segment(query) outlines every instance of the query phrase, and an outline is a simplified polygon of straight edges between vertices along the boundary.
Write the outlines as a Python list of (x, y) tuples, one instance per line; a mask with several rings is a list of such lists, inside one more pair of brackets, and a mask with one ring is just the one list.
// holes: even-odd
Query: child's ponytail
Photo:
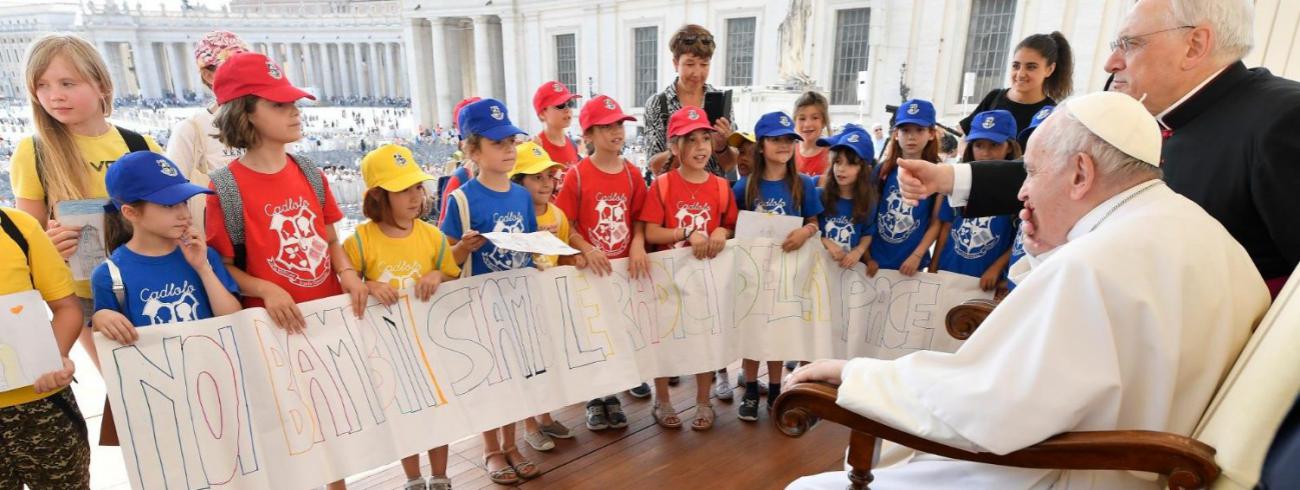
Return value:
[(1064, 35), (1057, 30), (1049, 34), (1034, 34), (1027, 37), (1019, 43), (1016, 49), (1028, 48), (1037, 51), (1046, 61), (1050, 65), (1055, 65), (1054, 73), (1043, 81), (1043, 90), (1044, 94), (1056, 101), (1062, 101), (1072, 93), (1073, 59), (1070, 44)]
[[(105, 247), (108, 254), (112, 254), (116, 249), (130, 241), (133, 236), (133, 229), (129, 221), (127, 221), (123, 215), (121, 210), (104, 214), (104, 223), (103, 238)], [(141, 210), (144, 202), (140, 201), (135, 203), (127, 204)]]

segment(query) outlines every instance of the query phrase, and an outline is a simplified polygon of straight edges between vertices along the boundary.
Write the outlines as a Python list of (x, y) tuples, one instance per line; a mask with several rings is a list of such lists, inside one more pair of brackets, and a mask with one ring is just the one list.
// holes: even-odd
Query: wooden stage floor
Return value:
[[(542, 476), (519, 485), (524, 488), (607, 489), (667, 488), (672, 489), (758, 489), (781, 488), (799, 476), (842, 469), (844, 452), (848, 442), (848, 429), (824, 422), (800, 438), (790, 438), (777, 430), (765, 408), (766, 398), (761, 402), (758, 422), (743, 422), (735, 415), (743, 390), (735, 389), (733, 401), (712, 400), (718, 415), (714, 427), (705, 433), (688, 428), (695, 407), (693, 377), (687, 376), (670, 393), (684, 424), (681, 429), (665, 429), (655, 424), (651, 416), (652, 399), (637, 399), (624, 392), (620, 394), (630, 426), (596, 432), (585, 429), (583, 404), (568, 406), (552, 415), (575, 431), (576, 438), (556, 441), (556, 448), (545, 453), (534, 451), (523, 441), (523, 423), (518, 424), (517, 433), (520, 450), (543, 470)], [(501, 488), (488, 479), (482, 459), (482, 438), (474, 437), (452, 444), (448, 469), (455, 490)], [(406, 479), (400, 467), (395, 465), (349, 482), (349, 489), (378, 490), (401, 489)], [(422, 475), (429, 475), (427, 455), (421, 455)], [(728, 370), (733, 384), (740, 368), (738, 362)]]

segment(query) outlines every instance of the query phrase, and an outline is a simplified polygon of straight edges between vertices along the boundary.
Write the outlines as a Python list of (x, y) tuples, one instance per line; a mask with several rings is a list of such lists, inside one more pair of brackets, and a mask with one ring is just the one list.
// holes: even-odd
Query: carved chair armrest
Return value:
[(999, 302), (998, 300), (974, 299), (950, 309), (946, 317), (946, 327), (949, 335), (958, 340), (965, 340), (970, 337), (984, 320), (993, 310)]
[(1201, 442), (1181, 435), (1150, 431), (1104, 431), (1063, 433), (1024, 449), (1003, 455), (959, 449), (903, 432), (860, 415), (837, 405), (838, 388), (824, 383), (800, 383), (786, 388), (775, 402), (774, 421), (782, 432), (792, 437), (798, 437), (805, 433), (817, 419), (830, 421), (851, 428), (848, 463), (852, 469), (849, 473), (850, 488), (865, 489), (872, 480), (871, 467), (877, 437), (924, 452), (949, 458), (1012, 467), (1070, 470), (1123, 470), (1155, 473), (1166, 477), (1170, 489), (1203, 489), (1219, 476), (1220, 470), (1214, 462), (1215, 449)]

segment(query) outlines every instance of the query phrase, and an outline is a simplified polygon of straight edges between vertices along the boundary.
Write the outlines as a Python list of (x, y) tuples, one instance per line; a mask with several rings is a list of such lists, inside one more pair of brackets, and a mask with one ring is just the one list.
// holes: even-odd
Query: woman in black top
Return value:
[(973, 115), (989, 110), (1002, 109), (1012, 113), (1020, 130), (1026, 128), (1035, 114), (1047, 105), (1056, 105), (1057, 101), (1063, 100), (1071, 93), (1073, 64), (1071, 49), (1065, 37), (1059, 31), (1049, 34), (1032, 34), (1018, 44), (1013, 54), (1010, 73), (1010, 88), (998, 89), (989, 92), (972, 112), (959, 122), (963, 133), (969, 134)]

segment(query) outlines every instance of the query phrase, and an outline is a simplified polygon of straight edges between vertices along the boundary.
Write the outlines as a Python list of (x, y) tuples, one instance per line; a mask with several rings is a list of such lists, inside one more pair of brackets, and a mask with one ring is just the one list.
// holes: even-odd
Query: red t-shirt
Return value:
[(543, 132), (535, 138), (547, 153), (551, 160), (565, 165), (566, 169), (571, 167), (579, 161), (579, 155), (576, 145), (566, 137), (564, 145), (553, 145)]
[[(296, 303), (341, 294), (342, 290), (331, 264), (326, 228), (343, 218), (342, 214), (325, 179), (325, 205), (323, 210), (312, 188), (295, 162), (289, 157), (283, 169), (273, 174), (255, 172), (236, 160), (229, 165), (242, 196), (247, 258), (246, 272), (255, 277), (272, 282), (287, 291)], [(207, 243), (223, 257), (234, 257), (234, 249), (226, 228), (219, 198), (210, 194), (207, 198), (206, 222), (217, 225), (207, 227)], [(245, 297), (243, 302), (245, 307), (263, 306), (262, 298)]]
[(829, 162), (828, 157), (829, 153), (828, 149), (823, 148), (816, 154), (810, 157), (804, 157), (800, 149), (797, 146), (795, 152), (796, 165), (799, 172), (805, 175), (816, 177), (823, 175), (829, 166)]
[[(655, 223), (668, 228), (676, 228), (685, 226), (711, 233), (719, 227), (734, 229), (738, 212), (734, 196), (725, 179), (711, 174), (707, 181), (699, 184), (691, 183), (682, 178), (679, 171), (672, 171), (657, 177), (649, 189), (647, 199), (638, 219), (650, 223)], [(666, 205), (661, 197), (660, 187), (668, 185)]]
[(632, 237), (632, 223), (644, 207), (646, 192), (644, 181), (631, 163), (624, 160), (622, 173), (609, 174), (596, 167), (588, 157), (577, 163), (565, 176), (556, 203), (571, 220), (573, 230), (611, 259), (628, 257)]

